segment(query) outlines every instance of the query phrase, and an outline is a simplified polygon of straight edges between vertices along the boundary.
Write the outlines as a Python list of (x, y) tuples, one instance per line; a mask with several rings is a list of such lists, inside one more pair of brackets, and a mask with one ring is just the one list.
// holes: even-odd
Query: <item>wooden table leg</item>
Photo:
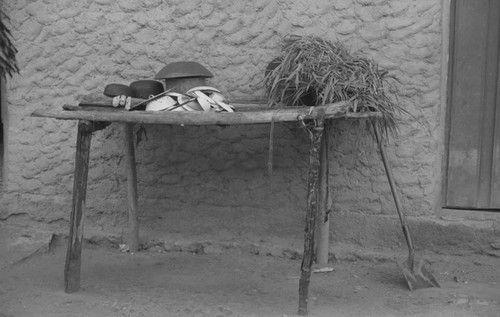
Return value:
[(328, 122), (325, 122), (325, 127), (321, 143), (320, 158), (319, 179), (318, 202), (317, 236), (316, 258), (316, 262), (319, 266), (324, 267), (328, 266), (329, 246), (329, 207), (329, 167), (328, 148), (329, 144), (328, 139)]
[(132, 123), (124, 123), (124, 140), (126, 152), (127, 183), (128, 211), (129, 234), (128, 235), (128, 244), (130, 252), (137, 252), (139, 244), (138, 219), (138, 205), (137, 182), (135, 151), (133, 130), (134, 124)]
[(85, 211), (86, 193), (89, 161), (92, 132), (102, 129), (110, 123), (104, 122), (94, 122), (79, 120), (78, 125), (75, 164), (72, 208), (70, 218), (70, 228), (64, 275), (65, 287), (65, 292), (70, 293), (78, 291), (80, 286), (81, 252), (83, 237), (83, 224), (85, 216)]
[(298, 314), (304, 316), (308, 314), (308, 302), (311, 271), (314, 256), (315, 236), (315, 229), (318, 210), (318, 196), (321, 140), (322, 140), (324, 125), (324, 117), (320, 116), (315, 122), (315, 127), (310, 129), (311, 135), (311, 143), (309, 157), (309, 170), (308, 181), (307, 206), (305, 224), (304, 247), (304, 252), (301, 267), (301, 273), (299, 283), (299, 303)]

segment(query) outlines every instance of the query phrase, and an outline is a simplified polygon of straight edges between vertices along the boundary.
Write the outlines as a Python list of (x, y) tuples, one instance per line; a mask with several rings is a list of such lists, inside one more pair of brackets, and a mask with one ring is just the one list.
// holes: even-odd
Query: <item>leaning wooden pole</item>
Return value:
[(308, 311), (309, 284), (310, 284), (311, 269), (314, 257), (315, 235), (315, 228), (318, 210), (317, 200), (319, 177), (321, 140), (322, 140), (324, 125), (324, 113), (320, 113), (318, 117), (315, 121), (315, 126), (310, 129), (311, 143), (309, 157), (308, 192), (307, 193), (307, 206), (305, 224), (304, 247), (304, 252), (301, 267), (301, 273), (299, 283), (299, 303), (298, 314), (302, 316), (307, 315)]
[(328, 149), (329, 143), (328, 132), (329, 122), (326, 121), (321, 143), (320, 158), (319, 179), (318, 202), (317, 236), (316, 259), (317, 264), (322, 267), (327, 266), (329, 253), (329, 228), (330, 230), (329, 221), (329, 166)]
[(128, 240), (128, 245), (130, 252), (137, 252), (139, 245), (138, 213), (138, 200), (137, 179), (136, 164), (134, 140), (133, 130), (134, 124), (132, 123), (124, 123), (124, 139), (126, 154), (127, 184), (128, 210), (128, 223), (129, 227)]
[(70, 228), (64, 275), (65, 287), (65, 292), (70, 293), (78, 291), (80, 287), (81, 253), (83, 238), (83, 231), (85, 215), (85, 206), (90, 150), (92, 132), (102, 129), (110, 123), (94, 122), (79, 120), (78, 125), (75, 164), (72, 208), (70, 216)]

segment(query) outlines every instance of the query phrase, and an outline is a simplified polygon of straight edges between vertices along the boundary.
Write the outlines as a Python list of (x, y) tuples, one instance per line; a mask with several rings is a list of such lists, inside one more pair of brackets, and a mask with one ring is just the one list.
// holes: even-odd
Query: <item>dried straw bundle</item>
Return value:
[(10, 77), (14, 73), (18, 73), (19, 71), (18, 66), (16, 60), (16, 56), (17, 50), (14, 45), (11, 39), (12, 37), (11, 33), (8, 27), (3, 21), (9, 21), (8, 16), (4, 12), (0, 10), (0, 75), (5, 76), (7, 73)]
[(311, 106), (322, 105), (342, 101), (353, 101), (347, 112), (380, 112), (381, 117), (372, 120), (384, 134), (388, 132), (394, 133), (397, 129), (397, 114), (403, 111), (387, 94), (387, 89), (389, 76), (387, 71), (381, 70), (376, 63), (366, 58), (353, 56), (340, 42), (335, 43), (316, 37), (302, 37), (294, 36), (286, 39), (281, 54), (272, 66), (268, 67), (264, 82), (268, 99), (268, 106)]

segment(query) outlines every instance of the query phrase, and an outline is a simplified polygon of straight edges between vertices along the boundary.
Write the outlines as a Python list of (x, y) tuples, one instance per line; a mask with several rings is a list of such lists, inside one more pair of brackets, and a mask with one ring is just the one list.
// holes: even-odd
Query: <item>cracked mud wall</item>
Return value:
[[(391, 142), (388, 153), (403, 194), (403, 202), (411, 216), (434, 215), (439, 183), (440, 142), (441, 1), (387, 1), (377, 0), (307, 1), (196, 1), (122, 0), (46, 1), (8, 0), (2, 5), (9, 16), (21, 71), (7, 82), (7, 150), (5, 154), (5, 172), (2, 189), (0, 219), (21, 217), (46, 223), (67, 221), (70, 212), (76, 128), (76, 123), (29, 117), (35, 109), (59, 108), (64, 104), (75, 104), (81, 95), (101, 93), (107, 83), (129, 83), (135, 80), (151, 78), (169, 61), (195, 60), (207, 67), (215, 76), (207, 83), (218, 88), (228, 97), (261, 97), (263, 93), (262, 81), (265, 67), (277, 54), (286, 34), (315, 35), (330, 40), (341, 40), (354, 52), (369, 56), (397, 77), (396, 87), (400, 90), (399, 102), (414, 115), (401, 128), (400, 136)], [(141, 221), (178, 230), (236, 234), (301, 234), (306, 190), (308, 138), (295, 124), (278, 125), (276, 132), (273, 177), (266, 177), (269, 126), (195, 127), (146, 126), (148, 137), (137, 148)], [(375, 216), (394, 214), (393, 202), (380, 159), (374, 148), (363, 149), (362, 144), (370, 142), (357, 127), (347, 122), (338, 122), (331, 133), (331, 181), (335, 212)], [(104, 131), (95, 133), (91, 152), (87, 206), (88, 224), (105, 230), (126, 226), (126, 187), (122, 133), (119, 125), (113, 124)]]

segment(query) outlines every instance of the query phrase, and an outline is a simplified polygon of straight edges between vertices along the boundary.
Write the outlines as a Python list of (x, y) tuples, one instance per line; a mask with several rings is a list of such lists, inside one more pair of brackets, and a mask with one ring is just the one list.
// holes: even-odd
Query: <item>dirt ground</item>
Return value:
[[(133, 254), (112, 247), (87, 244), (83, 251), (81, 292), (66, 294), (63, 290), (63, 276), (66, 246), (62, 240), (45, 252), (40, 252), (17, 263), (0, 268), (0, 317), (94, 316), (293, 316), (297, 313), (300, 260), (294, 256), (257, 255), (247, 250), (231, 248), (212, 253), (175, 251), (167, 252), (153, 248)], [(432, 271), (443, 287), (409, 291), (395, 261), (390, 258), (348, 257), (332, 261), (333, 272), (313, 274), (310, 289), (309, 316), (500, 316), (500, 258), (486, 255), (448, 256), (426, 253), (425, 258), (432, 262)], [(405, 253), (397, 255), (404, 260)]]

